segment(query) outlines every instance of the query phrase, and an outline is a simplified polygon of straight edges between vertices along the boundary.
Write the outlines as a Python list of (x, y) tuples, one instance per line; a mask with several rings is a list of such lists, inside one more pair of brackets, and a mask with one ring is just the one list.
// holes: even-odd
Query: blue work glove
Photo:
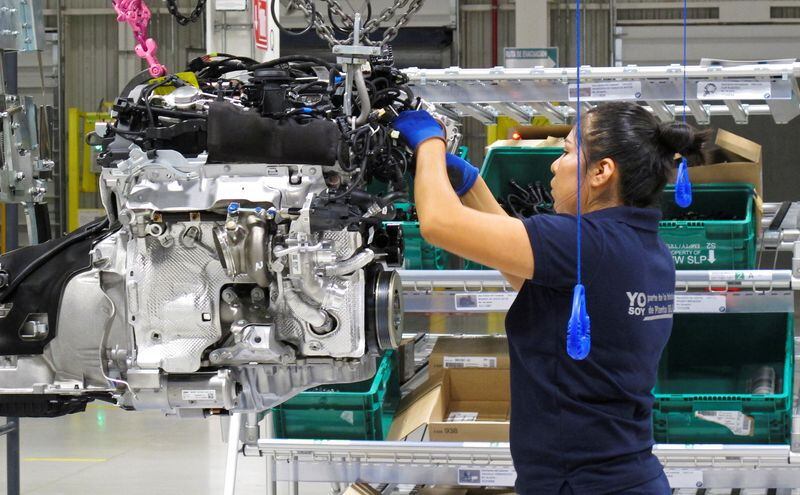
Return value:
[(451, 184), (457, 195), (460, 197), (467, 193), (474, 185), (477, 180), (480, 170), (465, 160), (448, 152), (446, 158), (447, 173)]
[(400, 133), (401, 137), (412, 149), (416, 150), (421, 143), (433, 138), (437, 138), (445, 140), (446, 136), (445, 132), (440, 123), (433, 118), (428, 112), (421, 110), (409, 110), (403, 112), (391, 122), (391, 126)]

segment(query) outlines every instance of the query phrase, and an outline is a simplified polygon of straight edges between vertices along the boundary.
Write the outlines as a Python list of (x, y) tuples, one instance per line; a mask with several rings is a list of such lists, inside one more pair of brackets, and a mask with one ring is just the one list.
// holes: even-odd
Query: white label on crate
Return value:
[(181, 394), (182, 400), (187, 401), (212, 401), (216, 400), (216, 390), (182, 390)]
[[(612, 81), (610, 82), (602, 82), (581, 84), (580, 89), (581, 101), (591, 102), (596, 101), (637, 100), (641, 98), (641, 81)], [(569, 101), (577, 101), (577, 84), (570, 84), (568, 89), (569, 93)]]
[(351, 425), (355, 424), (354, 423), (354, 412), (352, 411), (345, 411), (341, 413), (340, 418), (347, 423)]
[(443, 368), (497, 368), (497, 358), (488, 356), (484, 357), (480, 356), (443, 356)]
[(664, 472), (672, 488), (701, 488), (703, 485), (703, 472), (704, 471), (692, 468), (665, 468)]
[(700, 419), (721, 425), (729, 429), (735, 436), (751, 436), (754, 432), (754, 422), (752, 417), (746, 415), (739, 411), (696, 411), (694, 416)]
[(725, 100), (729, 99), (736, 100), (757, 100), (770, 99), (772, 90), (770, 81), (729, 81), (707, 80), (697, 82), (697, 98), (701, 100)]
[(457, 311), (494, 312), (508, 311), (513, 303), (517, 295), (517, 292), (499, 292), (495, 293), (461, 293), (455, 294), (455, 307)]
[(458, 484), (469, 486), (487, 486), (510, 487), (514, 486), (516, 479), (516, 471), (511, 467), (485, 467), (481, 468), (467, 467), (462, 467), (458, 469)]
[(478, 416), (478, 412), (457, 412), (455, 411), (450, 413), (446, 421), (449, 422), (473, 422), (477, 421)]
[(723, 313), (727, 311), (726, 295), (706, 294), (675, 294), (675, 313)]

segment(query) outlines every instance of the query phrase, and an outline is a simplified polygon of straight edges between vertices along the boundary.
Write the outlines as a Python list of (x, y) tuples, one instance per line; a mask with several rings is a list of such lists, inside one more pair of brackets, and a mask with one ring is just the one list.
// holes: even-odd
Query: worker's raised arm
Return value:
[[(475, 183), (465, 194), (461, 196), (461, 203), (468, 207), (481, 212), (508, 217), (509, 216), (497, 201), (482, 178), (477, 176)], [(524, 283), (524, 278), (518, 277), (505, 272), (501, 272), (504, 277), (515, 290), (519, 291)]]
[(498, 270), (517, 280), (510, 281), (518, 290), (524, 280), (533, 277), (534, 255), (526, 229), (520, 220), (509, 216), (475, 210), (462, 204), (449, 182), (445, 165), (445, 150), (443, 141), (432, 139), (421, 144), (417, 150), (417, 169), (415, 183), (415, 200), (422, 236), (429, 242), (457, 255)]

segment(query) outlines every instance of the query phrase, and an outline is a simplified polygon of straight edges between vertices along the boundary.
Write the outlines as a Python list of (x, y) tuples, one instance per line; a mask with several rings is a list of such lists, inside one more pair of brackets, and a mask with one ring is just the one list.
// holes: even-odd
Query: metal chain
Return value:
[[(400, 29), (408, 23), (413, 15), (417, 13), (423, 5), (426, 0), (395, 0), (394, 4), (384, 10), (376, 17), (370, 20), (363, 26), (362, 33), (364, 37), (363, 42), (368, 45), (379, 46), (387, 44), (395, 39)], [(319, 9), (317, 9), (314, 16), (313, 23), (317, 35), (331, 46), (353, 44), (353, 33), (347, 39), (341, 40), (337, 39), (333, 28), (327, 24)], [(379, 29), (382, 23), (390, 21), (396, 14), (398, 10), (407, 6), (407, 10), (398, 17), (393, 26), (387, 28), (382, 39), (378, 41), (370, 41), (367, 36)], [(344, 19), (349, 18), (337, 0), (321, 0), (330, 7), (333, 14)], [(315, 0), (293, 0), (292, 2), (308, 19), (311, 14), (311, 10), (307, 3)]]
[[(423, 5), (425, 0), (412, 0), (406, 12), (401, 15), (394, 24), (394, 25), (386, 29), (383, 39), (380, 43), (382, 45), (388, 44), (395, 39), (399, 32), (399, 29), (406, 25), (410, 21), (411, 17), (419, 11)], [(377, 23), (374, 29), (380, 26)]]
[(168, 11), (176, 20), (180, 25), (185, 26), (198, 20), (202, 15), (204, 11), (206, 2), (208, 0), (197, 0), (197, 3), (189, 16), (185, 16), (179, 12), (177, 2), (177, 0), (167, 0), (167, 7)]

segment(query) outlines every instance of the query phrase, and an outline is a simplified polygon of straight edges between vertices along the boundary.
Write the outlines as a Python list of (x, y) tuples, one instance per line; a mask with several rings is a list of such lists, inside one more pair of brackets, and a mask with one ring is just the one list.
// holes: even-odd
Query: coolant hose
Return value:
[(344, 275), (352, 273), (362, 268), (374, 260), (375, 254), (371, 249), (366, 249), (348, 259), (325, 267), (324, 272), (327, 277)]

